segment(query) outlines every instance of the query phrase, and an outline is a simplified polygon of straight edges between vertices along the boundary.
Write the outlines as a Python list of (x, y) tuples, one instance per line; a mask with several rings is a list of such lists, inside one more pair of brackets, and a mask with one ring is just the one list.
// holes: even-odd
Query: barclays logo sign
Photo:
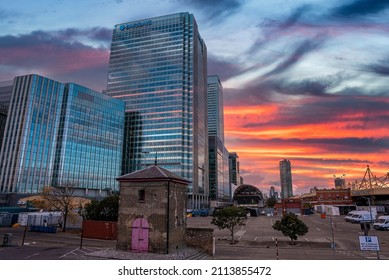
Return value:
[(152, 20), (147, 20), (145, 21), (139, 22), (128, 24), (120, 25), (120, 30), (122, 31), (131, 29), (141, 27), (148, 26), (152, 25)]

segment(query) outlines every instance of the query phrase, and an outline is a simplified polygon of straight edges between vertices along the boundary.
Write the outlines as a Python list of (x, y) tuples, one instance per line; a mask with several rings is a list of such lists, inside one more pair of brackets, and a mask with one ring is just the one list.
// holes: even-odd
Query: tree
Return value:
[(119, 198), (119, 194), (115, 193), (110, 196), (105, 198), (101, 201), (93, 200), (89, 203), (85, 205), (85, 219), (104, 221), (118, 221)]
[(76, 209), (78, 207), (73, 203), (74, 197), (74, 190), (75, 184), (67, 182), (63, 186), (55, 187), (44, 187), (41, 195), (44, 199), (47, 206), (48, 206), (49, 210), (58, 211), (62, 212), (63, 216), (63, 231), (66, 232), (66, 225), (68, 216), (72, 210)]
[(270, 208), (273, 208), (277, 202), (277, 200), (275, 198), (271, 197), (267, 199), (266, 202), (266, 206)]
[(239, 226), (245, 225), (245, 221), (247, 217), (245, 210), (240, 207), (233, 206), (225, 208), (216, 211), (213, 215), (213, 217), (211, 223), (215, 225), (220, 229), (227, 229), (230, 231), (231, 235), (231, 244), (235, 244), (234, 237), (234, 232), (236, 227)]
[(281, 231), (283, 235), (288, 236), (291, 240), (291, 245), (295, 245), (295, 240), (297, 240), (298, 236), (302, 236), (306, 234), (308, 232), (308, 228), (295, 214), (291, 213), (288, 213), (283, 216), (281, 220), (276, 221), (274, 225), (272, 226), (274, 230)]

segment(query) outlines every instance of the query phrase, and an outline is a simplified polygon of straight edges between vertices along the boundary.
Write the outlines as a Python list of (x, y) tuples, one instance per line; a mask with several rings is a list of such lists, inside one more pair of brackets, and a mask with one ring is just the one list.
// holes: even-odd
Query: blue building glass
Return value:
[(40, 193), (44, 186), (59, 186), (70, 183), (78, 188), (97, 192), (103, 190), (109, 189), (113, 190), (117, 189), (116, 177), (120, 174), (120, 162), (122, 145), (124, 114), (124, 103), (103, 94), (75, 84), (65, 84), (37, 75), (28, 75), (15, 78), (11, 102), (5, 130), (4, 141), (0, 154), (0, 192), (17, 193)]
[(188, 208), (196, 208), (207, 207), (208, 199), (208, 140), (207, 117), (207, 53), (206, 46), (199, 34), (197, 25), (193, 15), (187, 12), (115, 25), (113, 32), (108, 77), (107, 94), (126, 102), (126, 114), (123, 156), (122, 173), (126, 174), (138, 170), (155, 163), (191, 181), (188, 190)]

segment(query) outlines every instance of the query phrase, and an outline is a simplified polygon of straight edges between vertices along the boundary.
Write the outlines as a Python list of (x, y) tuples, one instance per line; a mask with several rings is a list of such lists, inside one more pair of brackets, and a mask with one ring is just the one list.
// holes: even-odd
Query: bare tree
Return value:
[(47, 205), (50, 210), (62, 212), (63, 216), (63, 231), (66, 231), (66, 226), (67, 220), (69, 213), (74, 209), (78, 207), (74, 205), (74, 190), (76, 183), (66, 182), (62, 186), (56, 187), (44, 187), (41, 195), (45, 200)]

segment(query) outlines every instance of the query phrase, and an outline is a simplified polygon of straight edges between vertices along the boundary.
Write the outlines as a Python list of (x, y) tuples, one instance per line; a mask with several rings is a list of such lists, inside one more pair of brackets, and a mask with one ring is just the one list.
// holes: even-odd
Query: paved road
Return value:
[[(298, 244), (294, 246), (288, 245), (289, 239), (271, 227), (279, 217), (249, 217), (245, 226), (239, 227), (235, 233), (235, 239), (239, 241), (237, 245), (229, 245), (230, 236), (228, 231), (215, 229), (214, 233), (216, 241), (216, 253), (213, 259), (262, 259), (269, 260), (284, 259), (305, 260), (309, 259), (316, 260), (326, 260), (341, 259), (345, 260), (364, 259), (377, 259), (377, 252), (373, 251), (364, 252), (360, 250), (358, 236), (362, 234), (359, 225), (346, 223), (343, 216), (332, 217), (332, 227), (330, 219), (321, 219), (318, 214), (300, 217), (309, 228), (309, 232), (298, 240)], [(52, 259), (92, 259), (85, 256), (91, 252), (115, 248), (116, 241), (110, 240), (83, 239), (83, 245), (80, 250), (80, 235), (75, 233), (67, 233), (57, 232), (56, 234), (48, 233), (26, 232), (25, 244), (21, 247), (24, 233), (23, 228), (0, 228), (0, 242), (5, 233), (12, 233), (12, 247), (0, 247), (0, 260), (24, 260), (33, 259), (37, 260)], [(375, 231), (371, 230), (369, 235), (375, 235), (379, 237), (381, 249), (378, 254), (380, 259), (389, 259), (389, 231)], [(210, 222), (212, 217), (194, 217), (188, 219), (188, 227), (213, 227)], [(332, 235), (336, 244), (335, 248), (331, 248)]]
[[(348, 223), (344, 221), (344, 216), (335, 216), (331, 218), (321, 219), (320, 215), (316, 214), (308, 216), (300, 216), (300, 219), (309, 227), (309, 231), (306, 235), (299, 238), (296, 246), (288, 245), (289, 240), (279, 232), (272, 229), (272, 225), (281, 217), (267, 217), (263, 216), (257, 217), (249, 217), (245, 226), (240, 227), (235, 233), (235, 238), (239, 241), (237, 245), (231, 245), (227, 243), (231, 238), (227, 230), (219, 230), (215, 227), (215, 235), (217, 242), (215, 259), (277, 259), (277, 250), (279, 259), (317, 259), (321, 260), (344, 259), (348, 260), (359, 259), (377, 259), (377, 251), (360, 251), (359, 236), (364, 234), (360, 230), (360, 225)], [(380, 243), (380, 250), (378, 256), (381, 259), (389, 259), (389, 231), (379, 231), (371, 230), (368, 234), (378, 236)], [(213, 227), (210, 223), (211, 217), (196, 217), (188, 219), (188, 225), (195, 227)], [(336, 245), (334, 249), (331, 245), (334, 240)], [(276, 246), (277, 239), (278, 249)]]

